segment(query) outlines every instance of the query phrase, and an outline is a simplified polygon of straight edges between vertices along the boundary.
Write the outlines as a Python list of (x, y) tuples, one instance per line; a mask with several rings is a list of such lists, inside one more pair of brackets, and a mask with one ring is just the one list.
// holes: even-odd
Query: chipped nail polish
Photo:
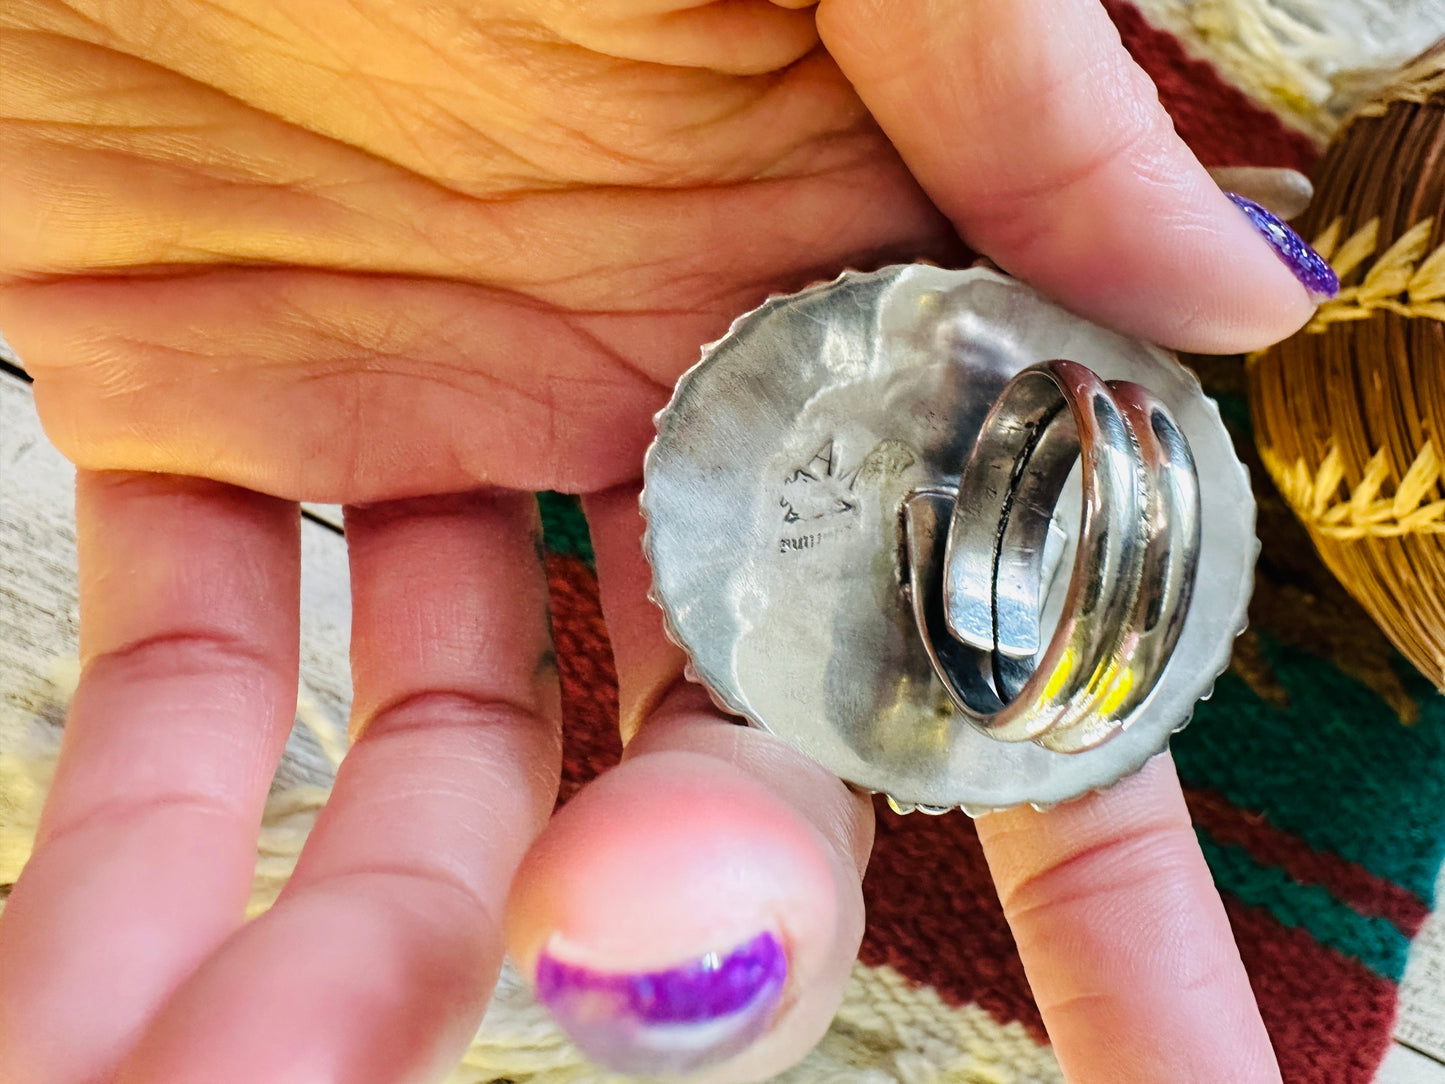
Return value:
[(1292, 229), (1266, 208), (1242, 196), (1227, 192), (1226, 196), (1240, 209), (1309, 293), (1312, 299), (1318, 302), (1334, 297), (1339, 289), (1339, 281), (1334, 271), (1325, 260)]
[(724, 1060), (742, 1050), (766, 1030), (781, 999), (787, 972), (786, 954), (778, 938), (767, 931), (730, 950), (708, 954), (678, 966), (645, 973), (605, 972), (561, 961), (545, 951), (538, 959), (535, 984), (537, 999), (592, 1061), (616, 1071), (652, 1075), (684, 1072)]

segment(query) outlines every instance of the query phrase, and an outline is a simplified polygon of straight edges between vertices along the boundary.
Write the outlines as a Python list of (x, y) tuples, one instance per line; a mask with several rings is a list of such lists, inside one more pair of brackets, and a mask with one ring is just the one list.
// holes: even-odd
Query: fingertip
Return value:
[(689, 751), (727, 762), (789, 804), (827, 842), (840, 865), (850, 863), (860, 879), (866, 870), (874, 839), (875, 820), (870, 796), (854, 790), (828, 770), (775, 737), (752, 727), (720, 723), (703, 687), (680, 679), (661, 697), (655, 714), (624, 751), (624, 760), (662, 750)]
[(1258, 202), (1234, 192), (1225, 192), (1226, 197), (1243, 215), (1303, 288), (1312, 302), (1317, 304), (1332, 298), (1339, 292), (1340, 283), (1336, 273), (1321, 255), (1270, 209)]
[[(1308, 275), (1312, 284), (1320, 278), (1316, 264), (1305, 260), (1314, 251), (1297, 238), (1287, 257), (1251, 218), (1241, 212), (1192, 159), (1161, 184), (1135, 174), (1098, 182), (1113, 192), (1085, 194), (1057, 202), (1039, 215), (1051, 227), (1048, 237), (1001, 260), (1000, 264), (1091, 319), (1169, 348), (1207, 354), (1241, 353), (1265, 347), (1294, 333), (1311, 318), (1318, 302), (1301, 281)], [(1061, 243), (1059, 238), (1078, 232), (1077, 246)]]
[(586, 788), (557, 815), (526, 859), (513, 885), (508, 907), (508, 941), (514, 961), (536, 984), (539, 998), (587, 1056), (619, 1071), (646, 1073), (707, 1071), (710, 1080), (751, 1080), (780, 1070), (803, 1055), (824, 1032), (841, 997), (862, 932), (862, 904), (857, 867), (796, 808), (728, 760), (685, 749), (660, 749), (633, 757)]
[[(634, 485), (595, 495), (586, 501), (607, 621), (618, 669), (626, 750), (622, 764), (587, 787), (557, 815), (524, 862), (508, 903), (509, 945), (519, 968), (537, 982), (539, 996), (584, 1052), (606, 1066), (630, 1072), (689, 1071), (720, 1082), (766, 1079), (798, 1061), (825, 1033), (846, 989), (863, 931), (861, 877), (874, 834), (872, 804), (803, 755), (767, 733), (721, 719), (701, 689), (682, 680), (682, 654), (667, 641), (658, 609), (646, 600), (650, 574), (638, 540), (643, 528)], [(721, 985), (745, 991), (744, 1004), (714, 996)], [(787, 971), (780, 987), (773, 982), (780, 959)], [(693, 1015), (679, 1020), (679, 1003)]]
[[(833, 911), (833, 898), (816, 890), (831, 879), (814, 834), (793, 810), (732, 767), (713, 758), (686, 751), (663, 750), (631, 760), (596, 780), (557, 814), (520, 869), (509, 900), (509, 944), (518, 963), (532, 965), (546, 941), (559, 940), (585, 948), (596, 965), (625, 962), (645, 967), (663, 964), (693, 948), (699, 934), (714, 941), (741, 941), (755, 933), (756, 915), (802, 897), (818, 919), (817, 908)], [(664, 879), (680, 881), (675, 892), (655, 891)], [(687, 878), (672, 878), (681, 862), (689, 872)], [(752, 880), (763, 869), (778, 876)], [(670, 921), (659, 925), (658, 915), (665, 912)]]
[(1293, 334), (1311, 318), (1326, 289), (1313, 296), (1329, 272), (1311, 248), (1263, 208), (1247, 212), (1217, 185), (1175, 136), (1161, 109), (1158, 132), (1133, 137), (1134, 150), (1122, 151), (1083, 178), (1023, 194), (973, 200), (957, 222), (970, 241), (1008, 271), (1092, 320), (1169, 348), (1208, 354), (1240, 353), (1262, 348)]
[(923, 187), (971, 246), (1008, 271), (1090, 319), (1163, 345), (1205, 353), (1233, 353), (1260, 348), (1288, 335), (1310, 318), (1317, 267), (1302, 263), (1306, 248), (1278, 244), (1283, 235), (1240, 212), (1216, 185), (1176, 133), (1150, 79), (1129, 56), (1105, 11), (1093, 0), (957, 0), (951, 3), (826, 0), (818, 15), (823, 40)]

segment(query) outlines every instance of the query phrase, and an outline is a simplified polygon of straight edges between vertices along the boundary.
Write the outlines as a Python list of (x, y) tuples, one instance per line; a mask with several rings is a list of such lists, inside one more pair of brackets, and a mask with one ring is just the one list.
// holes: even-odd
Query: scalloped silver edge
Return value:
[[(645, 525), (640, 543), (652, 578), (645, 596), (661, 611), (666, 639), (684, 653), (684, 678), (704, 689), (717, 710), (745, 719), (751, 726), (766, 733), (772, 733), (760, 719), (716, 690), (699, 672), (693, 654), (677, 630), (670, 607), (660, 597), (656, 584), (646, 482), (659, 437), (654, 436), (643, 457), (643, 483), (637, 503)], [(885, 792), (867, 789), (843, 780), (853, 790), (872, 795), (881, 794), (895, 813), (941, 815), (956, 809), (972, 819), (1026, 805), (1043, 812), (1090, 795), (1106, 793), (1138, 773), (1151, 760), (1169, 750), (1171, 738), (1191, 724), (1193, 709), (1167, 734), (1163, 745), (1124, 769), (1113, 782), (1085, 790), (1056, 802), (1027, 801), (1005, 806), (981, 806), (968, 803), (946, 806), (899, 802)], [(866, 272), (848, 268), (831, 280), (820, 281), (788, 294), (770, 294), (760, 305), (737, 316), (722, 336), (701, 346), (699, 359), (679, 376), (667, 403), (653, 415), (654, 430), (660, 433), (661, 425), (688, 383), (722, 343), (731, 338), (742, 323), (782, 303), (837, 286), (845, 281), (886, 273), (898, 264)], [(1255, 570), (1262, 547), (1257, 533), (1258, 509), (1247, 469), (1237, 455), (1233, 458), (1237, 477), (1251, 498), (1249, 531), (1254, 547), (1249, 564), (1249, 584), (1234, 635), (1222, 640), (1214, 662), (1200, 669), (1214, 672), (1207, 688), (1195, 701), (1195, 705), (1212, 698), (1219, 679), (1228, 670), (1236, 640), (1248, 629), (1248, 606), (1254, 590)], [(1227, 431), (1217, 401), (1205, 392), (1196, 372), (1178, 360), (1174, 352), (1167, 350), (1220, 426)], [(1019, 281), (998, 271), (992, 264), (981, 260), (969, 270), (983, 270), (1009, 281)]]

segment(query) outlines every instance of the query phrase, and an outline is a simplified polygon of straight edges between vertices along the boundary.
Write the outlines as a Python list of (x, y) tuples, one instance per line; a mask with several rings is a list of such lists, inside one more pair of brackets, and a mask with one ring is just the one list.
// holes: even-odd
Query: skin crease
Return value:
[[(760, 1079), (796, 1061), (818, 1039), (838, 1001), (863, 927), (858, 879), (873, 831), (868, 803), (768, 736), (731, 727), (677, 687), (680, 662), (645, 599), (634, 490), (653, 415), (679, 372), (746, 307), (839, 270), (923, 258), (956, 263), (970, 244), (1085, 314), (1171, 345), (1226, 351), (1261, 346), (1295, 329), (1311, 312), (1303, 292), (1187, 153), (1100, 10), (1085, 0), (769, 3), (319, 0), (300, 9), (248, 0), (112, 3), (11, 0), (1, 12), (0, 326), (31, 372), (46, 433), (77, 465), (85, 669), (37, 851), (0, 924), (0, 1079), (22, 1081), (424, 1080), (460, 1055), (481, 1011), (507, 935), (523, 966), (560, 927), (618, 966), (652, 967), (657, 947), (702, 954), (770, 925), (788, 942), (794, 982), (770, 1034), (712, 1078)], [(1269, 1047), (1165, 760), (1133, 783), (1074, 805), (1093, 833), (1051, 835), (1056, 818), (1003, 814), (984, 833), (1034, 987), (1072, 1081), (1277, 1081)], [(257, 820), (294, 701), (297, 499), (350, 505), (358, 740), (286, 896), (261, 920), (240, 926)], [(586, 492), (631, 744), (627, 762), (545, 830), (557, 774), (558, 718), (531, 511), (514, 489)], [(731, 822), (756, 825), (729, 894), (687, 895), (724, 830)], [(1121, 966), (1119, 911), (1149, 916)], [(674, 814), (692, 792), (708, 795), (698, 823)]]

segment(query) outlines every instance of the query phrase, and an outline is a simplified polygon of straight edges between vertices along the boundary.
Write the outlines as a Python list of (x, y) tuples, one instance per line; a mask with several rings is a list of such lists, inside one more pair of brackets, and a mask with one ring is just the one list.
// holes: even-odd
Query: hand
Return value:
[[(724, 1080), (758, 1079), (802, 1057), (831, 1019), (863, 929), (859, 882), (873, 832), (869, 803), (766, 734), (728, 725), (687, 685), (645, 594), (634, 491), (652, 414), (702, 344), (767, 294), (863, 264), (962, 257), (957, 237), (1085, 314), (1169, 345), (1222, 352), (1264, 345), (1304, 323), (1310, 298), (1173, 135), (1148, 83), (1091, 0), (826, 1), (815, 11), (746, 0), (693, 7), (640, 2), (319, 0), (302, 8), (248, 0), (115, 4), (15, 0), (6, 6), (0, 324), (31, 372), (46, 432), (77, 463), (83, 674), (35, 852), (0, 925), (0, 1077), (8, 1081), (399, 1081), (446, 1069), (474, 1030), (507, 945), (529, 976), (544, 955), (605, 972), (653, 972), (771, 933), (786, 954), (786, 985), (754, 1000), (748, 1031), (683, 1053)], [(1123, 786), (1043, 815), (1026, 809), (983, 818), (980, 832), (1058, 1055), (1072, 1081), (1278, 1080), (1271, 1051), (1166, 757)], [(295, 707), (299, 501), (346, 502), (353, 595), (354, 745), (290, 885), (273, 911), (242, 927), (260, 809)], [(558, 775), (558, 708), (530, 489), (584, 492), (622, 690), (627, 759), (548, 822)], [(647, 1030), (614, 1020), (592, 1047), (625, 1069), (658, 1068)], [(557, 1015), (584, 1030), (554, 989)]]

